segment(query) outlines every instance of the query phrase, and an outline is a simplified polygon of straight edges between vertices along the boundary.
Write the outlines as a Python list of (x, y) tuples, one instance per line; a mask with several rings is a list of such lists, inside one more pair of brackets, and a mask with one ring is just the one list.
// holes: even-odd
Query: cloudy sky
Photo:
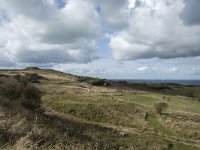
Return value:
[(36, 66), (44, 68), (51, 68), (74, 74), (92, 76), (106, 78), (131, 79), (200, 79), (200, 0), (0, 0), (0, 68), (23, 68), (29, 66)]

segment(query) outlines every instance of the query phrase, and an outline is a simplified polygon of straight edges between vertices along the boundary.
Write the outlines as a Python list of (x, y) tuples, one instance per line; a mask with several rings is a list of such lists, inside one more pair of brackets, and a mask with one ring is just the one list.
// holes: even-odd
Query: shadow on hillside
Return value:
[[(113, 147), (116, 145), (115, 140), (118, 136), (119, 135), (117, 131), (113, 129), (99, 126), (99, 125), (94, 124), (84, 123), (76, 121), (66, 118), (61, 117), (56, 115), (48, 114), (44, 114), (38, 118), (39, 127), (40, 125), (44, 125), (46, 128), (57, 132), (56, 135), (62, 135), (64, 134), (71, 138), (73, 138), (77, 139), (80, 143), (84, 144), (85, 143), (92, 143), (92, 145), (99, 148), (108, 147)], [(114, 142), (112, 143), (112, 145), (110, 141)]]

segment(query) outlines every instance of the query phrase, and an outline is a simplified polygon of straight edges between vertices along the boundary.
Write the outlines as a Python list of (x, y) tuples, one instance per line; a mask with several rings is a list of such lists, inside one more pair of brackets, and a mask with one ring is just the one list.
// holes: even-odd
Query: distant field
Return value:
[(132, 93), (125, 93), (117, 97), (128, 101), (131, 102), (144, 105), (149, 107), (152, 108), (153, 108), (156, 103), (160, 101), (164, 101), (168, 103), (169, 107), (169, 111), (181, 111), (191, 113), (196, 113), (200, 114), (200, 103), (198, 100), (192, 99), (188, 97), (178, 96), (166, 95), (154, 93), (148, 93), (142, 94), (136, 92)]
[(170, 83), (174, 84), (189, 85), (200, 85), (200, 80), (179, 80), (181, 79), (177, 80), (165, 80), (151, 79), (153, 80), (145, 79), (124, 79), (126, 80), (120, 79), (114, 79), (114, 81), (126, 81), (130, 83), (142, 83), (153, 84), (151, 83), (156, 84), (164, 84), (168, 83), (166, 84)]

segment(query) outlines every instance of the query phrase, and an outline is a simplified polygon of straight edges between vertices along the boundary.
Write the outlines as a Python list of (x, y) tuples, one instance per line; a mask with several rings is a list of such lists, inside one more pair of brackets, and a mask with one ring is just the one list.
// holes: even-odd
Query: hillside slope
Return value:
[[(52, 70), (44, 70), (37, 68), (29, 68), (22, 70), (0, 70), (1, 78), (5, 78), (4, 76), (11, 78), (18, 76), (18, 78), (24, 77), (23, 79), (27, 81), (29, 85), (36, 87), (42, 92), (41, 99), (43, 112), (40, 113), (31, 111), (20, 106), (16, 108), (14, 104), (11, 110), (0, 105), (0, 148), (3, 149), (85, 149), (142, 149), (190, 150), (200, 149), (200, 104), (198, 96), (199, 92), (199, 86), (192, 87), (176, 86), (170, 85), (170, 89), (158, 90), (156, 86), (133, 85), (90, 78), (80, 77)], [(157, 114), (153, 106), (160, 102), (166, 102), (169, 108), (161, 114)], [(196, 92), (197, 97), (188, 97), (181, 93), (181, 88), (184, 92), (187, 90)], [(4, 101), (5, 97), (1, 95), (0, 101)]]

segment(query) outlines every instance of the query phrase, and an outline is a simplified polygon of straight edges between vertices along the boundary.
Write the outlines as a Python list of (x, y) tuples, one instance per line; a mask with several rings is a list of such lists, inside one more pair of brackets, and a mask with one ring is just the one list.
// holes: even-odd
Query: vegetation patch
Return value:
[(22, 106), (32, 111), (41, 111), (41, 99), (42, 93), (37, 88), (32, 86), (28, 84), (24, 84), (12, 77), (8, 78), (1, 77), (0, 80), (0, 96), (2, 97), (0, 100), (0, 104), (2, 107), (6, 107), (8, 108), (14, 106), (12, 105)]
[(192, 146), (179, 143), (176, 143), (172, 145), (169, 147), (169, 150), (196, 150), (196, 148), (192, 147)]
[(164, 110), (166, 110), (168, 108), (168, 104), (164, 102), (160, 102), (155, 104), (155, 108), (156, 112), (160, 115), (162, 115)]
[(78, 79), (79, 82), (84, 82), (88, 83), (92, 85), (101, 86), (106, 86), (110, 85), (110, 82), (108, 80), (96, 78), (87, 77), (83, 77), (79, 76)]
[(170, 135), (170, 136), (174, 135), (174, 133), (162, 125), (158, 120), (155, 115), (151, 114), (147, 114), (146, 119), (151, 126), (156, 130), (154, 131), (160, 132), (164, 134)]
[[(199, 89), (195, 86), (185, 86), (173, 84), (161, 85), (144, 85), (141, 89), (139, 85), (131, 85), (128, 83), (117, 83), (109, 81), (110, 86), (104, 85), (107, 80), (85, 77), (79, 77), (52, 70), (44, 70), (36, 68), (31, 68), (24, 70), (7, 70), (1, 71), (0, 80), (0, 149), (72, 149), (84, 149), (91, 150), (95, 149), (99, 150), (103, 149), (107, 150), (132, 149), (158, 149), (168, 150), (189, 149), (187, 150), (199, 149), (200, 142), (199, 137), (200, 104), (197, 97), (188, 97), (183, 94), (190, 92), (198, 93)], [(154, 106), (162, 101), (168, 105), (168, 109), (165, 112), (162, 106), (160, 115), (156, 115)], [(40, 82), (31, 82), (32, 78)], [(48, 80), (44, 80), (40, 77), (48, 78)], [(29, 72), (29, 75), (21, 75)]]

